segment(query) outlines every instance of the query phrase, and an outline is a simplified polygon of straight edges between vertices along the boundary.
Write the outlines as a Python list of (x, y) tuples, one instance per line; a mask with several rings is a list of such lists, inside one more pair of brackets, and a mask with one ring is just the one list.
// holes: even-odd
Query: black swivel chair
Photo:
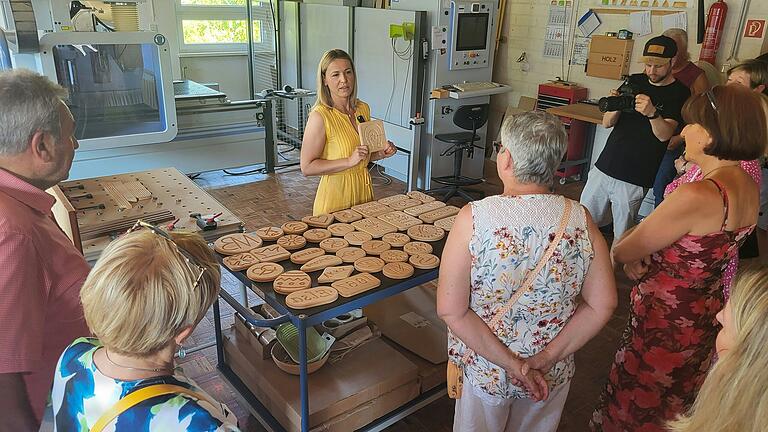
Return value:
[(476, 105), (465, 105), (458, 108), (453, 115), (453, 121), (455, 125), (470, 132), (463, 132), (434, 135), (435, 139), (452, 145), (440, 154), (440, 156), (454, 156), (454, 169), (452, 175), (432, 178), (432, 181), (445, 186), (427, 191), (431, 193), (445, 193), (442, 201), (448, 201), (453, 195), (458, 195), (470, 201), (477, 199), (467, 192), (483, 195), (481, 191), (463, 190), (464, 187), (483, 183), (484, 179), (471, 178), (461, 175), (464, 152), (467, 152), (468, 157), (473, 158), (474, 148), (483, 149), (485, 148), (474, 143), (481, 139), (475, 132), (487, 122), (489, 110), (489, 104), (480, 104)]

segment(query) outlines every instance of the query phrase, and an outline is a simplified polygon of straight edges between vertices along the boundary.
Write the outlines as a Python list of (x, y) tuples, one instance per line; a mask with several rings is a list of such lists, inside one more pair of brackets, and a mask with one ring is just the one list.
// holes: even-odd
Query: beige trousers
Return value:
[(547, 400), (538, 402), (528, 399), (509, 399), (498, 405), (492, 405), (482, 399), (476, 394), (477, 390), (473, 388), (465, 381), (461, 399), (456, 400), (453, 432), (556, 432), (570, 387), (570, 381), (555, 388), (551, 391)]

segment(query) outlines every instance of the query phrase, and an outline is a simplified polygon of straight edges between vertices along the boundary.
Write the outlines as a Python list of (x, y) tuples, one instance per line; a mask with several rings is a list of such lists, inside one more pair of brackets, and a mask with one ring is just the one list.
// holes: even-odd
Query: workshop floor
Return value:
[[(272, 175), (229, 176), (219, 172), (201, 174), (195, 181), (244, 221), (248, 231), (267, 225), (279, 225), (287, 220), (298, 219), (310, 213), (318, 181), (317, 178), (305, 178), (297, 168), (289, 168)], [(614, 316), (600, 334), (576, 354), (577, 371), (572, 384), (559, 429), (562, 432), (579, 432), (584, 431), (605, 380), (622, 331), (627, 319), (629, 283), (622, 273), (617, 273), (620, 303)], [(236, 414), (244, 431), (264, 431), (217, 372), (212, 311), (206, 317), (197, 328), (188, 343), (189, 347), (210, 345), (209, 347), (188, 356), (183, 363), (185, 372), (214, 397), (228, 405)], [(452, 427), (453, 401), (444, 397), (386, 429), (391, 432), (409, 431), (428, 432), (450, 431)], [(404, 192), (404, 184), (396, 180), (383, 184), (388, 177), (380, 177), (374, 172), (375, 193), (378, 198)], [(557, 192), (577, 200), (583, 187), (582, 182), (557, 187)], [(224, 274), (223, 288), (240, 298), (240, 284), (232, 275)], [(497, 194), (502, 190), (499, 181), (491, 179), (481, 188), (488, 194)], [(222, 307), (223, 322), (228, 326), (232, 321), (232, 309)], [(456, 200), (455, 205), (463, 205), (462, 201)]]

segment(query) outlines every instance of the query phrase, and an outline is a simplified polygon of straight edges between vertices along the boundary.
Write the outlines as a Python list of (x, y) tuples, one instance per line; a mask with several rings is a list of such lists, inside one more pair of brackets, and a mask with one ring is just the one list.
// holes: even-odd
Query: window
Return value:
[[(177, 0), (176, 7), (179, 36), (181, 44), (181, 52), (185, 53), (204, 52), (230, 52), (247, 50), (247, 16), (245, 0)], [(271, 4), (265, 1), (252, 1), (254, 19), (253, 24), (253, 34), (254, 50), (259, 51), (274, 51), (272, 26)]]

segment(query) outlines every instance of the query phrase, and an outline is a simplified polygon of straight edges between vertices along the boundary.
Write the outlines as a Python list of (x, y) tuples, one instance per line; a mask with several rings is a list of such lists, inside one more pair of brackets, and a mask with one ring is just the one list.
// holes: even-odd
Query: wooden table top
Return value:
[(546, 111), (552, 114), (559, 116), (566, 117), (591, 123), (598, 125), (602, 124), (603, 113), (599, 111), (598, 106), (584, 103), (577, 103), (575, 104), (548, 108)]

